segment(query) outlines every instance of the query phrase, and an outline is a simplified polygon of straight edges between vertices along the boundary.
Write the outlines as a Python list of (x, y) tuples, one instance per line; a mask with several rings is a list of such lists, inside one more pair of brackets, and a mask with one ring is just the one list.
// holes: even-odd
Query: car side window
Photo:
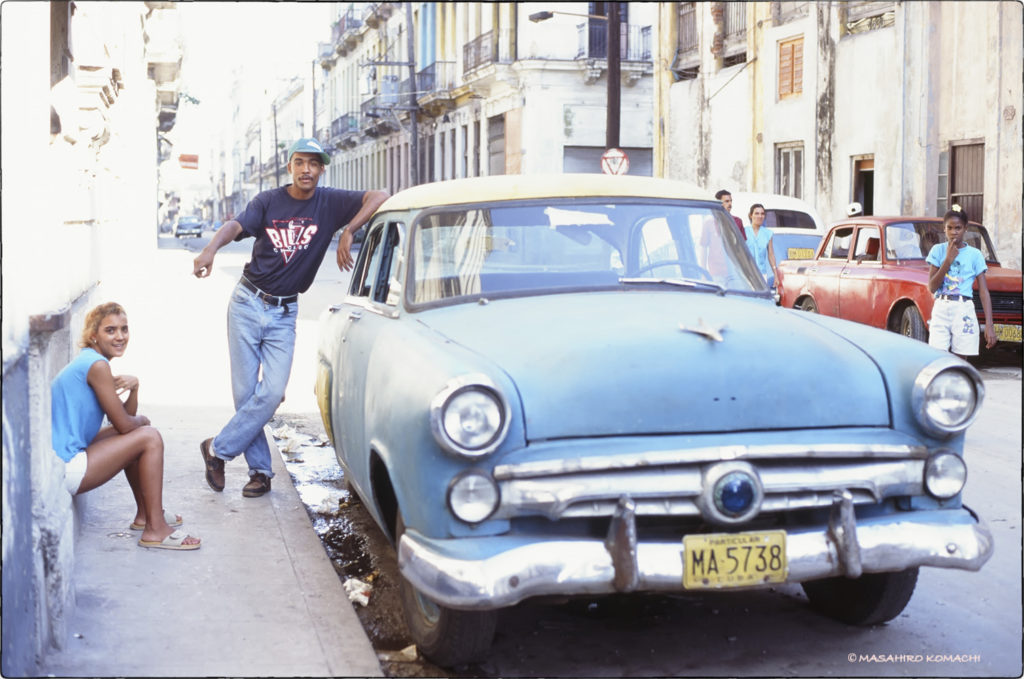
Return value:
[(401, 296), (401, 283), (399, 277), (399, 273), (402, 261), (402, 245), (404, 241), (402, 224), (398, 222), (390, 222), (385, 230), (380, 247), (379, 263), (376, 268), (376, 278), (373, 288), (373, 301), (393, 306), (397, 304)]
[(846, 260), (849, 255), (850, 245), (853, 234), (853, 227), (838, 229), (832, 233), (830, 241), (825, 251), (827, 258)]
[(384, 228), (383, 222), (370, 227), (363, 243), (352, 277), (349, 294), (361, 297), (368, 297), (375, 277), (375, 272), (378, 268), (380, 259), (378, 251)]
[(863, 226), (858, 229), (854, 254), (855, 261), (880, 261), (880, 256), (879, 252), (880, 240), (879, 229), (876, 227), (869, 227)]

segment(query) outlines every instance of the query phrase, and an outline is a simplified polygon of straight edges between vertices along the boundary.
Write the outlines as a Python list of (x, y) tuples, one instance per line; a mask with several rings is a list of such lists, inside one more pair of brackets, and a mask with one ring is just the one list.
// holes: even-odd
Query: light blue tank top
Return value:
[(61, 370), (51, 384), (51, 413), (53, 449), (62, 460), (69, 461), (91, 443), (101, 428), (104, 414), (95, 393), (87, 382), (88, 371), (95, 362), (108, 360), (92, 348), (84, 348), (77, 357)]

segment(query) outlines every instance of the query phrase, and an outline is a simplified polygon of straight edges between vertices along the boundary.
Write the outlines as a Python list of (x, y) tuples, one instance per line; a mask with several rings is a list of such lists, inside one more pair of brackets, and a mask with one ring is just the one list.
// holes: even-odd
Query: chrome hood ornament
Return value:
[(705, 337), (710, 340), (718, 342), (724, 342), (721, 332), (727, 328), (726, 324), (721, 324), (715, 327), (710, 326), (705, 323), (702, 318), (698, 318), (696, 327), (688, 327), (680, 322), (679, 326), (682, 331), (694, 333)]

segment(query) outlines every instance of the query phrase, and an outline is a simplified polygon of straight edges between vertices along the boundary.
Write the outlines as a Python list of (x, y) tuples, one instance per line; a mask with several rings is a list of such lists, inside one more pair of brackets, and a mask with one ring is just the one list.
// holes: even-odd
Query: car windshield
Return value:
[(801, 211), (796, 210), (778, 209), (768, 209), (766, 213), (764, 225), (769, 228), (773, 229), (782, 228), (788, 228), (816, 230), (816, 225), (811, 215)]
[[(694, 289), (762, 294), (768, 291), (730, 217), (716, 204), (679, 201), (643, 202), (601, 198), (483, 205), (451, 207), (423, 212), (414, 225), (410, 246), (409, 303), (416, 305), (554, 292), (615, 289), (623, 286), (672, 284), (672, 290)], [(678, 281), (692, 281), (695, 285), (684, 287)]]
[[(885, 227), (887, 259), (925, 259), (933, 246), (946, 241), (942, 220), (932, 220), (928, 221), (913, 221), (893, 223)], [(997, 261), (984, 228), (975, 224), (970, 224), (964, 237), (965, 243), (980, 250), (988, 261), (993, 262)]]

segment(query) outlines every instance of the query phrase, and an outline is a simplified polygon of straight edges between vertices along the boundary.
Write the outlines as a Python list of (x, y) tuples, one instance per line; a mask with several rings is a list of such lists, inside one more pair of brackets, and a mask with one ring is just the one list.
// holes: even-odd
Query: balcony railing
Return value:
[(454, 88), (455, 82), (456, 62), (438, 61), (423, 69), (417, 73), (418, 96), (424, 96), (440, 92), (447, 92)]
[(490, 31), (472, 40), (464, 45), (464, 58), (463, 62), (465, 71), (470, 71), (482, 65), (496, 62), (498, 58), (497, 45), (494, 32)]
[[(606, 22), (595, 21), (577, 25), (578, 43), (577, 59), (606, 59), (608, 54), (607, 37), (608, 28)], [(651, 61), (652, 57), (651, 48), (651, 26), (624, 25), (620, 33), (620, 58), (624, 61)]]
[(347, 113), (333, 120), (331, 126), (331, 139), (339, 138), (350, 132), (358, 132), (358, 116), (351, 113)]

